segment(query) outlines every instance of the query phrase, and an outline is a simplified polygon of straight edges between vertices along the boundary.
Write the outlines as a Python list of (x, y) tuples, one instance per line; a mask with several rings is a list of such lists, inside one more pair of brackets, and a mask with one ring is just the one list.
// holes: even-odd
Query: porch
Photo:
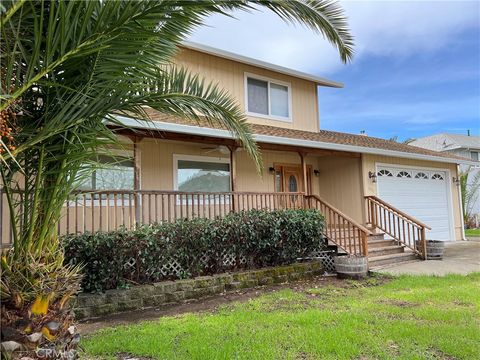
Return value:
[[(363, 195), (371, 182), (361, 154), (357, 153), (273, 144), (258, 142), (263, 156), (263, 173), (259, 174), (250, 158), (233, 140), (181, 134), (163, 133), (161, 139), (154, 133), (135, 133), (118, 131), (125, 139), (122, 150), (115, 149), (115, 156), (123, 158), (110, 173), (100, 172), (94, 175), (88, 185), (90, 189), (76, 191), (65, 204), (57, 230), (60, 235), (99, 231), (109, 231), (122, 227), (130, 229), (142, 224), (150, 224), (183, 219), (224, 217), (227, 213), (253, 209), (273, 210), (299, 208), (319, 210), (326, 218), (325, 234), (330, 244), (338, 247), (340, 252), (355, 255), (368, 255), (373, 263), (382, 264), (386, 261), (411, 259), (418, 255), (423, 257), (427, 226), (373, 195)], [(0, 230), (3, 244), (11, 243), (11, 231), (4, 194), (0, 200)]]
[[(315, 209), (321, 212), (325, 218), (325, 236), (329, 245), (338, 247), (339, 253), (368, 256), (379, 265), (392, 262), (392, 257), (405, 260), (414, 259), (416, 254), (424, 256), (425, 227), (406, 215), (382, 203), (380, 199), (373, 197), (366, 197), (369, 213), (369, 223), (364, 226), (318, 196), (299, 192), (276, 192), (272, 193), (252, 192), (194, 192), (139, 190), (104, 190), (100, 191), (76, 191), (64, 205), (61, 221), (57, 225), (58, 235), (75, 234), (86, 232), (109, 231), (121, 228), (132, 229), (137, 226), (188, 219), (203, 218), (211, 219), (225, 216), (230, 213), (250, 210)], [(7, 214), (2, 210), (0, 226), (3, 244), (12, 243), (12, 231)], [(0, 209), (5, 209), (5, 195), (1, 194)], [(16, 193), (18, 198), (23, 195)], [(406, 247), (409, 251), (404, 253)]]

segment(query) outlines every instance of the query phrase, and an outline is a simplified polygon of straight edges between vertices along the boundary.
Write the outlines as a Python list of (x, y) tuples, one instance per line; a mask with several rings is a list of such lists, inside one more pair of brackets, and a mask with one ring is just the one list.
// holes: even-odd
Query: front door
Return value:
[(302, 169), (300, 165), (288, 164), (282, 165), (276, 164), (274, 165), (275, 173), (275, 192), (306, 192), (307, 194), (311, 194), (311, 175), (312, 169), (310, 165), (307, 166), (307, 189), (304, 188)]
[[(301, 166), (295, 165), (286, 165), (278, 166), (278, 164), (275, 168), (275, 187), (277, 192), (292, 193), (305, 192), (302, 170)], [(303, 201), (303, 197), (296, 195), (288, 195), (280, 198), (280, 203), (282, 207), (289, 208), (298, 208), (302, 207)]]
[(302, 171), (301, 167), (284, 166), (283, 169), (283, 192), (303, 192), (304, 190)]

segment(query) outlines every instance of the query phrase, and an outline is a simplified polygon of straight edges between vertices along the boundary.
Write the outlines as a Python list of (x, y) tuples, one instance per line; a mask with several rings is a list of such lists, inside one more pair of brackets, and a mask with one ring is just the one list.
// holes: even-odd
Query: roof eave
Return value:
[[(369, 154), (430, 161), (478, 166), (478, 163), (467, 159), (464, 160), (430, 155), (412, 153), (359, 146), (316, 141), (299, 139), (267, 135), (255, 134), (254, 137), (257, 142), (284, 145), (291, 145), (319, 149), (333, 150)], [(134, 128), (190, 134), (198, 135), (208, 137), (231, 139), (235, 138), (229, 131), (225, 130), (208, 128), (189, 125), (170, 123), (158, 121), (152, 121), (140, 120), (119, 116), (116, 118), (125, 126)]]
[(311, 81), (321, 86), (337, 88), (343, 88), (344, 84), (342, 83), (295, 70), (263, 61), (241, 55), (216, 48), (206, 45), (188, 41), (183, 41), (181, 46), (185, 48), (197, 51), (231, 60), (258, 67), (302, 79)]

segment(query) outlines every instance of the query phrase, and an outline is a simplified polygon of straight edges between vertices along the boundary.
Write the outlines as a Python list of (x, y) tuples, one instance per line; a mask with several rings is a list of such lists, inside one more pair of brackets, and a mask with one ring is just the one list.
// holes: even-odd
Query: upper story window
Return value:
[(245, 74), (246, 84), (246, 103), (247, 113), (256, 116), (271, 118), (276, 120), (291, 121), (291, 88), (290, 84), (279, 81), (258, 76), (250, 74)]
[(477, 151), (471, 151), (471, 159), (475, 161), (479, 161), (479, 152)]

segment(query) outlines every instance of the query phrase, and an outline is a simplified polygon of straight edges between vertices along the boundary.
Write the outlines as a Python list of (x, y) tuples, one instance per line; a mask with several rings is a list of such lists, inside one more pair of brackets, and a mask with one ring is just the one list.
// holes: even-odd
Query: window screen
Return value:
[(283, 117), (289, 117), (289, 111), (288, 104), (289, 106), (288, 95), (288, 87), (286, 86), (270, 83), (271, 109), (271, 115)]
[(248, 97), (248, 111), (251, 112), (261, 114), (268, 115), (268, 82), (252, 78), (248, 78), (247, 81), (248, 91), (247, 89)]

